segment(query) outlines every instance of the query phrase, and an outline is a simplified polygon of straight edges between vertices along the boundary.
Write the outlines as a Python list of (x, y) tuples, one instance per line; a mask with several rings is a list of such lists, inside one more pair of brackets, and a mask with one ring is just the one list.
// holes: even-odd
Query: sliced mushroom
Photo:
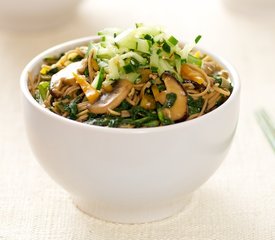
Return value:
[(142, 98), (140, 104), (140, 106), (144, 108), (144, 109), (151, 110), (152, 110), (156, 108), (156, 104), (155, 99), (153, 96), (146, 93), (145, 93)]
[(179, 82), (170, 74), (166, 72), (164, 73), (163, 73), (161, 77), (165, 84), (166, 88), (165, 92), (166, 94), (171, 93), (175, 93), (177, 97), (175, 102), (171, 108), (165, 108), (163, 111), (165, 115), (174, 121), (177, 121), (185, 119), (187, 117), (188, 113), (187, 96), (183, 88)]
[(95, 60), (93, 59), (94, 51), (91, 51), (88, 57), (88, 65), (89, 77), (91, 82), (93, 81), (96, 75), (96, 71), (100, 70), (99, 69), (99, 68)]
[(216, 72), (221, 70), (221, 68), (218, 63), (209, 56), (205, 56), (207, 57), (203, 58), (202, 65), (202, 69), (207, 75), (211, 75), (215, 73)]
[(130, 91), (132, 87), (132, 83), (127, 80), (119, 80), (114, 84), (112, 92), (102, 94), (98, 100), (93, 104), (88, 106), (89, 111), (96, 114), (103, 114), (108, 112), (108, 109), (113, 109), (119, 106), (124, 99), (126, 98)]
[(181, 69), (181, 77), (185, 79), (192, 80), (192, 81), (197, 83), (201, 85), (201, 84), (205, 85), (206, 83), (207, 76), (205, 72), (197, 66), (192, 64), (188, 64), (188, 63), (186, 64), (182, 64)]
[(76, 73), (83, 68), (83, 64), (85, 63), (82, 59), (82, 61), (75, 62), (70, 64), (66, 67), (61, 70), (52, 76), (50, 84), (50, 90), (51, 94), (55, 97), (57, 97), (61, 95), (60, 90), (62, 83), (69, 84), (73, 84), (75, 81), (74, 73)]

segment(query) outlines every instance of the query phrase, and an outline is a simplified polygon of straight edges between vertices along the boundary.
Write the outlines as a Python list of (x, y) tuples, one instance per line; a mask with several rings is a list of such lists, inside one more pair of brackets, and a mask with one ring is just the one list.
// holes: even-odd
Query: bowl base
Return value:
[(168, 203), (160, 205), (155, 205), (150, 207), (138, 206), (134, 208), (127, 207), (123, 206), (115, 207), (107, 207), (97, 202), (95, 202), (84, 200), (78, 197), (73, 197), (73, 202), (78, 209), (92, 217), (105, 221), (118, 223), (131, 224), (146, 223), (150, 222), (159, 221), (172, 216), (178, 213), (186, 207), (190, 203), (192, 198), (192, 194), (189, 195)]

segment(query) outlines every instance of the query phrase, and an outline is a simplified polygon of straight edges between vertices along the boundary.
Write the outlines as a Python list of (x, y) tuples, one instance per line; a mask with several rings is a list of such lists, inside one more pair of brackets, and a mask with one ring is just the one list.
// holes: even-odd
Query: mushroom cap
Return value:
[(165, 84), (166, 88), (166, 94), (171, 93), (175, 93), (177, 97), (175, 102), (171, 108), (165, 108), (164, 111), (165, 115), (174, 121), (177, 121), (185, 119), (188, 115), (187, 95), (184, 89), (180, 83), (178, 82), (176, 78), (169, 73), (168, 72), (164, 72), (161, 77)]
[(71, 84), (75, 82), (74, 72), (75, 73), (77, 73), (79, 69), (83, 68), (83, 61), (79, 61), (70, 64), (52, 76), (50, 84), (50, 90), (52, 95), (57, 96), (59, 95), (59, 90), (62, 84), (62, 82), (67, 84)]
[(101, 95), (99, 99), (93, 104), (88, 106), (89, 111), (96, 114), (103, 114), (108, 112), (108, 109), (113, 109), (119, 106), (124, 99), (126, 98), (130, 91), (132, 87), (133, 86), (131, 82), (127, 80), (122, 79), (117, 81), (116, 81), (113, 86), (113, 90), (109, 93), (105, 93)]

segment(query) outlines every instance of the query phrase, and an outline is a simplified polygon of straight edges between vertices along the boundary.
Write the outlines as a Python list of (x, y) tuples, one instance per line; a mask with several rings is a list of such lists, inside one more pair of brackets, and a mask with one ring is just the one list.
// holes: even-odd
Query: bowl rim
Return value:
[(73, 47), (80, 46), (88, 43), (91, 41), (96, 41), (100, 38), (97, 36), (89, 36), (67, 41), (49, 48), (36, 56), (26, 65), (22, 72), (20, 76), (20, 88), (22, 93), (24, 97), (34, 108), (42, 113), (46, 116), (54, 120), (59, 121), (66, 125), (71, 125), (71, 127), (79, 127), (81, 128), (105, 132), (115, 133), (130, 134), (140, 134), (158, 132), (163, 132), (167, 131), (180, 129), (186, 127), (198, 124), (205, 120), (213, 117), (229, 106), (234, 99), (238, 97), (240, 90), (240, 81), (239, 76), (236, 70), (233, 65), (223, 58), (203, 48), (195, 47), (199, 50), (211, 56), (216, 60), (229, 72), (230, 77), (233, 84), (233, 90), (229, 98), (222, 105), (210, 112), (197, 118), (191, 120), (173, 124), (165, 126), (145, 128), (119, 128), (105, 127), (81, 123), (74, 120), (68, 119), (50, 111), (39, 104), (33, 97), (30, 92), (28, 88), (28, 73), (33, 71), (34, 68), (39, 64), (40, 64), (44, 57), (55, 54), (61, 50), (66, 51)]

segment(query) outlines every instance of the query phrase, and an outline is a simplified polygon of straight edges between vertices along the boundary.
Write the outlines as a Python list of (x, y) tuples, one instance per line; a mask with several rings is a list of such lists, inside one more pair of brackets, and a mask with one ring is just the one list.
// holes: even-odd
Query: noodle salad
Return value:
[(195, 49), (196, 44), (200, 41), (201, 36), (196, 37), (193, 43), (181, 44), (175, 36), (167, 34), (159, 27), (138, 24), (133, 28), (123, 31), (113, 28), (100, 30), (98, 41), (92, 41), (86, 46), (81, 46), (70, 50), (58, 56), (49, 56), (45, 58), (38, 75), (32, 76), (29, 72), (29, 90), (38, 103), (53, 112), (63, 117), (88, 124), (101, 126), (127, 128), (154, 127), (168, 125), (193, 119), (201, 116), (217, 108), (227, 100), (233, 89), (228, 72), (212, 57)]

